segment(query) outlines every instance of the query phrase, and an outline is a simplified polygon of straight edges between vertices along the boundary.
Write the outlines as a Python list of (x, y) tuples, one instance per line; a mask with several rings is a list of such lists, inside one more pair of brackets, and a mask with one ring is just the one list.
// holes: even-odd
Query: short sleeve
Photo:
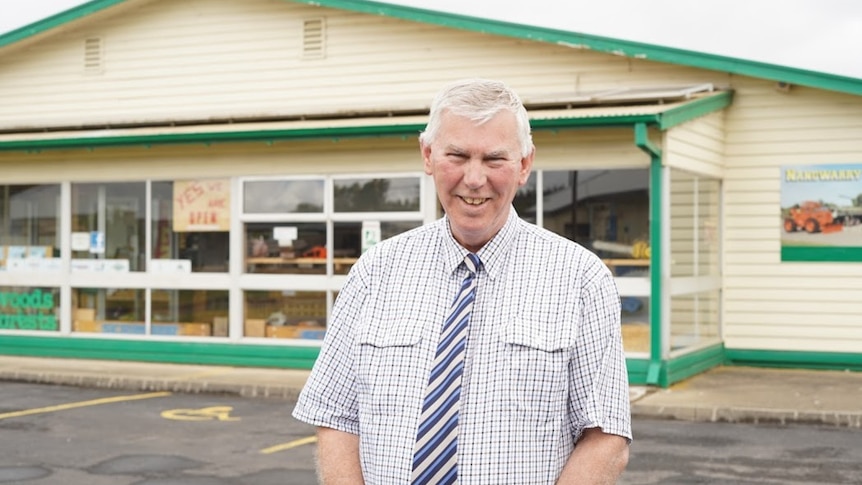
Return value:
[(612, 275), (602, 266), (602, 271), (592, 284), (585, 288), (581, 301), (580, 328), (575, 344), (574, 355), (570, 363), (571, 388), (570, 401), (570, 423), (577, 440), (585, 428), (601, 428), (603, 432), (632, 439), (628, 376), (621, 334), (620, 317), (620, 297)]

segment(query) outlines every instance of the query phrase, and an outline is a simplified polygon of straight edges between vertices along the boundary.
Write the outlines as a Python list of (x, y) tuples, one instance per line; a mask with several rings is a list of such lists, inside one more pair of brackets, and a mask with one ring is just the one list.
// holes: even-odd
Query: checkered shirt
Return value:
[[(483, 263), (477, 277), (477, 293), (470, 324), (462, 388), (458, 458), (460, 484), (554, 484), (584, 428), (595, 428), (631, 439), (628, 380), (620, 328), (620, 300), (613, 278), (601, 260), (578, 244), (519, 219), (513, 208), (503, 229), (477, 253)], [(467, 251), (453, 239), (446, 218), (380, 242), (364, 254), (351, 271), (337, 299), (319, 357), (294, 410), (294, 418), (312, 424), (360, 435), (360, 459), (365, 481), (370, 485), (405, 484), (410, 480), (413, 449), (426, 386), (442, 322), (467, 270), (461, 264)]]

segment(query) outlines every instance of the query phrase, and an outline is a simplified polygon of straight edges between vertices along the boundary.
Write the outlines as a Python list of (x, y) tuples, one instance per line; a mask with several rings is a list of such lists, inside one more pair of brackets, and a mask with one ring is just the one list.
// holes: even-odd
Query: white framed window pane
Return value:
[[(347, 274), (363, 251), (367, 248), (363, 241), (363, 222), (336, 222), (334, 226), (334, 252), (333, 256), (334, 274)], [(380, 221), (379, 225), (380, 229), (380, 241), (422, 225), (422, 221)]]
[(27, 272), (58, 271), (60, 248), (59, 227), (60, 185), (0, 185), (0, 269), (18, 272)]
[[(229, 230), (198, 230), (188, 224), (176, 224), (178, 218), (190, 217), (195, 210), (188, 204), (177, 199), (175, 182), (171, 181), (152, 182), (151, 195), (151, 256), (152, 262), (150, 270), (162, 273), (203, 272), (227, 272), (229, 265)], [(211, 212), (209, 216), (200, 217), (213, 225), (229, 227), (225, 219), (229, 219), (229, 187), (227, 181), (219, 180), (212, 183), (219, 187), (217, 196), (207, 200), (218, 202), (217, 212)], [(205, 205), (213, 205), (205, 200)], [(205, 180), (200, 185), (207, 185)], [(196, 191), (195, 196), (202, 195)]]
[(146, 334), (145, 317), (145, 290), (141, 289), (115, 288), (73, 288), (72, 292), (73, 324), (73, 332), (101, 333)]
[(297, 180), (274, 180), (244, 181), (243, 186), (243, 213), (249, 214), (323, 213), (324, 209), (324, 179), (299, 179)]
[(600, 256), (617, 276), (649, 277), (649, 174), (647, 169), (621, 169), (617, 170), (547, 171), (543, 172), (543, 225), (548, 229), (583, 245)]
[(333, 181), (333, 205), (335, 212), (415, 212), (420, 210), (420, 191), (421, 179), (417, 177), (393, 177), (389, 178), (338, 178)]
[(99, 259), (108, 261), (114, 267), (129, 271), (145, 271), (145, 219), (146, 209), (145, 196), (146, 186), (145, 182), (72, 184), (72, 258), (79, 260)]
[(521, 218), (534, 224), (537, 222), (536, 214), (537, 204), (536, 172), (531, 172), (530, 176), (525, 184), (519, 188), (513, 201), (513, 205)]
[(326, 292), (318, 291), (298, 291), (273, 290), (269, 291), (244, 291), (244, 337), (253, 337), (278, 338), (313, 340), (321, 340), (325, 332), (327, 317)]
[(326, 248), (327, 232), (326, 223), (270, 223), (245, 223), (246, 259), (246, 272), (251, 273), (312, 274), (326, 274)]
[(227, 336), (227, 324), (229, 299), (227, 290), (194, 290), (154, 289), (151, 294), (152, 304), (152, 320), (151, 333), (161, 335), (192, 336)]

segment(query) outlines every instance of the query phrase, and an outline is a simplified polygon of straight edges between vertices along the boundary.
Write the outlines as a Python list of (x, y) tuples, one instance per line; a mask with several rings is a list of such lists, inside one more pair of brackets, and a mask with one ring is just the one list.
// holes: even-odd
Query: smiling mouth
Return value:
[(475, 205), (477, 206), (482, 204), (487, 200), (489, 199), (485, 198), (477, 198), (465, 197), (461, 197), (463, 201), (464, 201), (469, 205)]

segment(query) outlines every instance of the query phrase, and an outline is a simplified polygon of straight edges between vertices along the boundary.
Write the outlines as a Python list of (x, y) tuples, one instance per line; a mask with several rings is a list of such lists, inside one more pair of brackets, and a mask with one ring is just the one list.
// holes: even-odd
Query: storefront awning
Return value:
[[(427, 115), (410, 116), (390, 116), (308, 120), (141, 127), (10, 133), (0, 135), (0, 151), (38, 151), (56, 149), (175, 144), (204, 144), (257, 141), (270, 142), (287, 140), (418, 135), (427, 122)], [(534, 130), (645, 125), (664, 130), (726, 107), (732, 102), (732, 91), (721, 91), (693, 95), (686, 99), (670, 102), (604, 106), (584, 106), (561, 109), (530, 109), (531, 124)]]

